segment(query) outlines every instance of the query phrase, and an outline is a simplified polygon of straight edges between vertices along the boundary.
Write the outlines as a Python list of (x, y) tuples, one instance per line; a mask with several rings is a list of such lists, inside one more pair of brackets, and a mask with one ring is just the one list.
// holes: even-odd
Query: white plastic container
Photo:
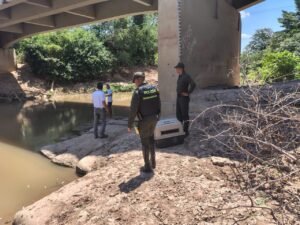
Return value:
[(160, 120), (157, 124), (155, 131), (155, 139), (156, 147), (160, 148), (164, 148), (176, 145), (182, 144), (184, 141), (185, 136), (185, 132), (183, 131), (183, 127), (181, 123), (176, 119), (163, 119), (165, 120)]

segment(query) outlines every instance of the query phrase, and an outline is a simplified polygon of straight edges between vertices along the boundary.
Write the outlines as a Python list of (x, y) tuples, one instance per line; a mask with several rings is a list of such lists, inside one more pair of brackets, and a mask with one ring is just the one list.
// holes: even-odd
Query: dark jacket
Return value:
[(128, 122), (128, 128), (132, 128), (134, 124), (134, 121), (137, 116), (139, 117), (139, 120), (146, 119), (142, 117), (144, 116), (151, 117), (158, 117), (160, 113), (161, 109), (161, 104), (159, 94), (158, 92), (158, 97), (157, 101), (153, 101), (153, 100), (152, 96), (147, 97), (147, 96), (142, 97), (141, 92), (143, 90), (147, 90), (153, 88), (157, 89), (155, 88), (157, 87), (143, 83), (139, 88), (135, 89), (135, 90), (132, 97), (130, 108), (130, 112)]
[(192, 78), (188, 74), (184, 73), (181, 75), (179, 75), (177, 82), (177, 93), (179, 96), (183, 92), (190, 94), (193, 92), (196, 86), (196, 85)]

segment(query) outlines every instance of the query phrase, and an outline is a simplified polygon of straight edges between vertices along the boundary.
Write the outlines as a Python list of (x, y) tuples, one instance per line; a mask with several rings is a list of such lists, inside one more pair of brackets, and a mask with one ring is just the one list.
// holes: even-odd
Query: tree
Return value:
[(300, 0), (295, 0), (297, 11), (295, 12), (282, 11), (282, 16), (279, 21), (284, 29), (285, 30), (273, 33), (270, 29), (266, 29), (258, 30), (254, 35), (252, 40), (243, 53), (241, 63), (242, 61), (244, 76), (247, 74), (249, 78), (256, 80), (262, 79), (265, 82), (279, 81), (293, 79), (299, 79), (300, 75), (299, 76), (300, 60), (299, 62), (300, 53)]
[(284, 52), (267, 52), (264, 56), (262, 60), (262, 66), (259, 70), (262, 75), (263, 80), (266, 82), (277, 82), (281, 81), (297, 79), (299, 77), (300, 71), (299, 72), (300, 57), (299, 57), (292, 53), (287, 51), (282, 51)]
[(300, 11), (300, 0), (295, 0), (295, 2), (298, 14)]
[(258, 52), (266, 49), (270, 43), (271, 39), (273, 35), (273, 31), (272, 30), (268, 28), (263, 28), (265, 29), (260, 29), (256, 31), (252, 38), (251, 42), (246, 46), (246, 50), (252, 52)]
[(133, 19), (133, 23), (138, 26), (142, 27), (145, 21), (145, 19), (144, 15), (136, 15), (138, 16), (134, 16)]
[(285, 31), (290, 32), (294, 30), (296, 30), (300, 28), (300, 0), (295, 0), (296, 10), (298, 11), (294, 12), (291, 12), (283, 11), (282, 17), (280, 18), (279, 19), (279, 23), (281, 23), (283, 28), (285, 28)]
[(72, 29), (35, 36), (24, 40), (16, 45), (17, 52), (19, 56), (23, 56), (32, 69), (35, 74), (51, 80), (74, 82), (80, 81), (84, 81), (97, 78), (105, 72), (110, 72), (121, 67), (140, 66), (156, 65), (158, 48), (157, 45), (157, 14), (151, 15), (142, 15), (104, 22), (99, 24), (76, 29)]
[(281, 22), (283, 29), (284, 27), (286, 32), (290, 32), (296, 29), (298, 29), (300, 28), (299, 11), (298, 13), (283, 11), (282, 18), (279, 18), (278, 20), (280, 24)]
[(114, 69), (118, 69), (119, 67), (138, 66), (144, 66), (157, 64), (156, 63), (158, 49), (157, 44), (158, 40), (157, 33), (157, 14), (151, 15), (140, 15), (119, 20), (103, 23), (97, 25), (91, 26), (90, 30), (96, 34), (96, 35), (116, 58), (114, 66)]
[(21, 49), (24, 49), (26, 62), (30, 65), (35, 74), (52, 81), (85, 81), (90, 79), (94, 79), (102, 75), (103, 72), (108, 71), (112, 64), (113, 58), (109, 51), (107, 51), (102, 42), (99, 41), (93, 33), (79, 28), (71, 30), (56, 32), (35, 36), (20, 43)]

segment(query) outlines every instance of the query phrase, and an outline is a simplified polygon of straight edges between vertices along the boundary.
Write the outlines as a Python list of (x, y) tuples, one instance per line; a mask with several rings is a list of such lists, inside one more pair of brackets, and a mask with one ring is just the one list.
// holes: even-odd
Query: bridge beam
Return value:
[(16, 24), (14, 25), (2, 28), (0, 28), (0, 31), (4, 31), (6, 32), (20, 34), (24, 33), (24, 28), (23, 24)]
[(90, 19), (95, 19), (96, 17), (96, 10), (94, 6), (95, 5), (90, 5), (92, 6), (88, 6), (81, 8), (70, 11), (67, 12), (67, 13), (78, 16), (83, 17)]
[(27, 0), (26, 3), (31, 5), (47, 8), (51, 8), (52, 5), (51, 0)]
[(10, 10), (8, 9), (4, 9), (6, 10), (0, 11), (0, 20), (6, 20), (10, 19)]
[(133, 1), (146, 6), (151, 6), (153, 4), (153, 0), (133, 0)]
[[(71, 11), (78, 8), (107, 1), (110, 1), (108, 0), (83, 0), (85, 1), (79, 0), (52, 0), (52, 7), (50, 8), (37, 6), (37, 5), (20, 4), (15, 6), (11, 8), (11, 19), (7, 21), (4, 21), (0, 23), (0, 28), (8, 26), (37, 19), (55, 14), (63, 13), (67, 11)], [(12, 2), (16, 1), (18, 0), (15, 0)]]
[(55, 27), (55, 23), (54, 16), (48, 16), (50, 17), (46, 17), (30, 21), (25, 22), (28, 24), (29, 24), (45, 27), (55, 28), (53, 27)]
[(10, 0), (0, 0), (0, 10), (12, 7), (13, 6), (18, 5), (22, 3), (26, 2), (26, 0), (12, 0), (14, 1)]

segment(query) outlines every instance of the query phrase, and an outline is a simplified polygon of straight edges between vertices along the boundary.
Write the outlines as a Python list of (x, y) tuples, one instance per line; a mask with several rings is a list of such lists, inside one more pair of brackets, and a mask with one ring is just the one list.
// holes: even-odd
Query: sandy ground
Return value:
[(233, 161), (225, 158), (215, 157), (203, 154), (202, 150), (192, 152), (188, 150), (188, 140), (182, 145), (165, 149), (158, 149), (157, 156), (157, 168), (154, 174), (145, 174), (140, 172), (140, 168), (143, 164), (142, 155), (138, 137), (134, 134), (128, 134), (123, 130), (126, 130), (125, 121), (120, 120), (109, 122), (111, 139), (104, 140), (94, 139), (91, 132), (64, 142), (45, 147), (41, 150), (55, 163), (72, 167), (88, 173), (87, 175), (77, 180), (30, 206), (17, 213), (14, 221), (14, 225), (40, 225), (44, 224), (61, 225), (103, 225), (135, 225), (140, 224), (149, 225), (168, 224), (189, 225), (231, 225), (235, 224), (246, 225), (266, 225), (277, 224), (273, 221), (269, 210), (263, 207), (272, 207), (277, 203), (270, 201), (258, 207), (250, 207), (250, 200), (239, 188), (231, 171), (230, 167), (238, 166), (239, 162)]

